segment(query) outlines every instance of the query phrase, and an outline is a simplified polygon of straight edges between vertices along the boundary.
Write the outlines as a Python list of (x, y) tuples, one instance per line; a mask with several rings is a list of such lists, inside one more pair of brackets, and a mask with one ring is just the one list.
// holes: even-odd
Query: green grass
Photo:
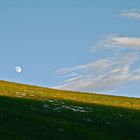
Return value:
[(76, 92), (56, 90), (52, 89), (26, 85), (8, 82), (0, 81), (0, 140), (140, 140), (140, 99), (136, 98), (120, 97), (110, 96), (98, 94), (92, 94)]

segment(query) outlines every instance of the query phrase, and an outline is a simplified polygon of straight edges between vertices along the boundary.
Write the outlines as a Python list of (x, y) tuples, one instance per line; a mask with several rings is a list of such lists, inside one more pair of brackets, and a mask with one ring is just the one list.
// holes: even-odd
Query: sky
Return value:
[[(11, 0), (0, 1), (0, 79), (10, 81), (38, 85), (53, 88), (80, 91), (93, 92), (123, 96), (140, 97), (140, 19), (140, 0), (124, 0), (126, 1), (119, 0), (115, 1), (109, 0), (63, 0)], [(23, 69), (18, 73), (15, 70), (18, 65)]]

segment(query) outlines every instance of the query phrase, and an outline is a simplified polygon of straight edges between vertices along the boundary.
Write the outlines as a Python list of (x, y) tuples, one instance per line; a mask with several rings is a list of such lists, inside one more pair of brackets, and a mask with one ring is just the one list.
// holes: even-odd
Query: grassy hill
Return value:
[(2, 81), (0, 81), (0, 140), (140, 140), (140, 98), (133, 98), (112, 96), (96, 94), (92, 94), (76, 92), (58, 90), (28, 85), (14, 83)]

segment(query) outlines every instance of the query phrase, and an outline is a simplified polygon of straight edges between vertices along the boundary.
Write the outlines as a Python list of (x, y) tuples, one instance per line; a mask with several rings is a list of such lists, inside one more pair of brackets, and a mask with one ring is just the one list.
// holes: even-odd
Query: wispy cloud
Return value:
[(69, 90), (88, 91), (104, 91), (113, 90), (116, 88), (121, 86), (121, 85), (131, 81), (138, 80), (140, 79), (140, 69), (134, 70), (131, 69), (131, 64), (136, 60), (136, 56), (132, 55), (125, 55), (123, 58), (123, 56), (118, 59), (117, 58), (111, 59), (102, 59), (95, 61), (95, 62), (83, 65), (76, 66), (71, 68), (67, 68), (59, 70), (60, 75), (68, 75), (73, 72), (77, 74), (76, 76), (69, 77), (65, 80), (64, 80), (62, 85), (55, 87), (56, 88)]
[(120, 16), (129, 18), (133, 19), (140, 20), (140, 10), (138, 9), (132, 9), (134, 10), (130, 10), (121, 12)]
[(101, 48), (117, 48), (115, 49), (122, 48), (136, 49), (140, 49), (140, 37), (134, 37), (126, 36), (122, 36), (110, 34), (108, 35), (107, 35), (103, 38), (97, 42), (97, 43), (93, 48), (92, 50), (96, 48), (96, 49)]
[[(54, 88), (70, 90), (85, 91), (93, 92), (94, 91), (102, 92), (105, 91), (113, 91), (121, 87), (125, 84), (133, 81), (140, 80), (140, 68), (138, 67), (134, 69), (133, 70), (133, 66), (139, 58), (136, 52), (140, 50), (140, 38), (138, 37), (119, 36), (117, 35), (107, 35), (96, 43), (96, 45), (91, 49), (111, 49), (115, 50), (119, 48), (124, 48), (125, 51), (119, 52), (120, 54), (119, 55), (115, 55), (109, 58), (107, 57), (103, 59), (99, 59), (93, 62), (81, 65), (76, 66), (69, 68), (65, 68), (61, 69), (56, 72), (59, 76), (65, 77), (61, 85), (54, 87)], [(133, 51), (128, 51), (130, 49)]]

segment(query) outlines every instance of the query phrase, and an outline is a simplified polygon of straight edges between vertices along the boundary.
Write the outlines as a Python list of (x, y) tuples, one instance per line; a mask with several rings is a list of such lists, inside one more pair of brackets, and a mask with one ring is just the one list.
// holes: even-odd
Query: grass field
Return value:
[(0, 140), (140, 140), (140, 99), (136, 98), (118, 97), (105, 95), (84, 93), (58, 90), (33, 86), (14, 83), (2, 81), (0, 81)]

